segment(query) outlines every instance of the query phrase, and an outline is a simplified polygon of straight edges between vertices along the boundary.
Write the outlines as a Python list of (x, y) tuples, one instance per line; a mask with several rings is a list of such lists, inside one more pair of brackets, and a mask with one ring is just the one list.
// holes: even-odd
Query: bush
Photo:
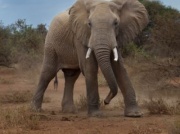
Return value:
[(129, 56), (134, 58), (138, 58), (143, 56), (144, 57), (148, 57), (149, 56), (146, 51), (143, 51), (145, 50), (141, 47), (137, 47), (139, 46), (137, 45), (133, 42), (130, 43), (123, 47), (122, 51), (123, 57), (125, 57)]
[(9, 56), (11, 52), (8, 44), (8, 40), (10, 36), (11, 32), (10, 34), (10, 29), (5, 27), (4, 27), (2, 23), (0, 23), (0, 66), (9, 66), (10, 64), (10, 56)]
[(149, 101), (145, 102), (144, 106), (147, 108), (150, 114), (159, 114), (172, 115), (176, 114), (179, 115), (180, 113), (180, 102), (178, 101), (173, 105), (169, 105), (166, 101), (161, 98), (157, 99), (152, 99), (152, 97)]
[(179, 56), (180, 46), (180, 39), (179, 41), (180, 33), (180, 15), (179, 11), (170, 7), (167, 7), (163, 5), (158, 1), (152, 1), (142, 0), (142, 2), (145, 6), (149, 14), (150, 22), (147, 29), (145, 30), (149, 32), (149, 37), (146, 43), (145, 42), (147, 50), (150, 51), (152, 55), (160, 56), (165, 57), (177, 59), (180, 55)]
[[(42, 59), (43, 52), (43, 48), (45, 37), (47, 32), (46, 28), (44, 24), (40, 24), (36, 27), (38, 28), (34, 28), (30, 25), (27, 25), (25, 20), (19, 20), (13, 24), (9, 26), (4, 27), (2, 23), (0, 26), (0, 65), (7, 66), (9, 66), (15, 63), (23, 63), (20, 65), (24, 65), (25, 64), (24, 68), (29, 68), (30, 64), (32, 64), (36, 62), (39, 62), (39, 59)], [(23, 62), (28, 61), (25, 63)], [(25, 65), (28, 64), (29, 62), (29, 65)]]

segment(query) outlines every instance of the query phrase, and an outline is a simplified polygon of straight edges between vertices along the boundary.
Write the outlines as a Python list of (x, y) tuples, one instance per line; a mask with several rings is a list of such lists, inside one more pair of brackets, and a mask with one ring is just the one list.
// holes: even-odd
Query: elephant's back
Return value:
[(55, 16), (52, 21), (50, 25), (50, 26), (49, 30), (53, 29), (57, 29), (57, 26), (61, 26), (61, 27), (67, 24), (69, 20), (69, 16), (68, 11), (67, 11), (60, 13)]
[(66, 33), (68, 34), (70, 30), (69, 29), (69, 16), (68, 11), (64, 11), (66, 12), (60, 13), (54, 17), (50, 25), (47, 36), (46, 37), (46, 44), (49, 44), (50, 42), (52, 43), (53, 41), (53, 43), (57, 41), (58, 42), (65, 39), (64, 38), (64, 37)]

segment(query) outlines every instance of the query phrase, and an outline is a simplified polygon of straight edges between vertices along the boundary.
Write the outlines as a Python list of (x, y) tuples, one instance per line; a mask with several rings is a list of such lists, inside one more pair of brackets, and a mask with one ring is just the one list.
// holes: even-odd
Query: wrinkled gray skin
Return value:
[[(59, 70), (64, 71), (65, 81), (65, 85), (64, 94), (62, 102), (62, 112), (76, 112), (73, 99), (73, 94), (74, 84), (81, 71), (85, 77), (86, 86), (87, 92), (88, 114), (92, 116), (95, 116), (99, 114), (99, 99), (97, 75), (99, 66), (109, 86), (110, 91), (104, 102), (105, 104), (109, 104), (110, 100), (117, 94), (118, 88), (120, 88), (124, 98), (125, 108), (124, 115), (130, 117), (140, 117), (142, 114), (139, 109), (136, 100), (135, 92), (124, 67), (120, 51), (121, 46), (124, 45), (136, 37), (139, 32), (147, 25), (148, 21), (147, 13), (143, 5), (136, 0), (116, 0), (112, 1), (94, 0), (78, 0), (69, 10), (56, 16), (51, 23), (45, 42), (45, 50), (42, 70), (38, 86), (32, 101), (32, 108), (40, 112), (44, 93), (49, 83)], [(112, 50), (117, 47), (118, 53), (118, 60), (114, 62), (114, 56)], [(89, 47), (92, 51), (88, 58), (85, 57)]]

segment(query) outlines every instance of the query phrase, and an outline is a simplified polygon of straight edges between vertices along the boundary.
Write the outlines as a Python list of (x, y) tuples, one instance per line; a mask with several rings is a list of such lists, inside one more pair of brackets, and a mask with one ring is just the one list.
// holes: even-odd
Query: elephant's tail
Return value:
[(58, 82), (57, 73), (54, 80), (54, 89), (57, 90), (58, 88)]

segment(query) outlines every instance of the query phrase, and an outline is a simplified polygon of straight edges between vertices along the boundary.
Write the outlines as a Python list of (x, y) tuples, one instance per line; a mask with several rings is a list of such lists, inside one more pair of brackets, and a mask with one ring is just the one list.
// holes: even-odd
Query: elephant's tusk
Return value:
[(116, 46), (113, 50), (114, 57), (114, 61), (117, 61), (118, 59), (118, 54)]
[(88, 59), (89, 58), (92, 51), (91, 48), (89, 48), (86, 54), (86, 59)]

